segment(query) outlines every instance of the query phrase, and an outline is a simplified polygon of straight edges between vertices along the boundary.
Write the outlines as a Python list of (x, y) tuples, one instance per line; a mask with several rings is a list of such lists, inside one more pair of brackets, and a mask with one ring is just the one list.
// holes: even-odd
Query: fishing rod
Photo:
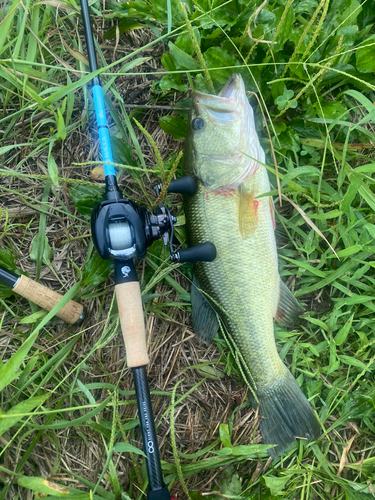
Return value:
[[(47, 311), (51, 311), (53, 307), (57, 304), (62, 297), (60, 294), (23, 275), (19, 275), (12, 271), (0, 265), (0, 282), (7, 286), (11, 287), (12, 291), (36, 304)], [(73, 324), (77, 325), (81, 323), (85, 316), (83, 305), (71, 300), (55, 315), (69, 324)]]
[[(216, 256), (216, 247), (209, 242), (175, 252), (172, 246), (174, 225), (176, 218), (171, 215), (168, 208), (161, 202), (154, 212), (150, 212), (124, 197), (118, 186), (114, 166), (102, 89), (99, 77), (95, 76), (92, 81), (92, 91), (101, 152), (105, 176), (105, 190), (104, 201), (93, 210), (91, 224), (93, 242), (100, 256), (104, 259), (113, 259), (114, 266), (115, 291), (121, 327), (125, 345), (127, 364), (131, 369), (133, 375), (144, 450), (146, 457), (146, 466), (149, 483), (147, 493), (148, 500), (170, 500), (169, 490), (164, 484), (146, 370), (149, 360), (147, 347), (140, 287), (133, 259), (140, 259), (145, 256), (147, 247), (154, 241), (162, 237), (165, 245), (169, 242), (172, 262), (213, 261)], [(81, 0), (81, 7), (90, 71), (97, 71), (96, 53), (87, 0)], [(167, 189), (168, 193), (194, 194), (196, 187), (194, 179), (189, 176), (171, 181)], [(162, 185), (154, 187), (159, 196)]]

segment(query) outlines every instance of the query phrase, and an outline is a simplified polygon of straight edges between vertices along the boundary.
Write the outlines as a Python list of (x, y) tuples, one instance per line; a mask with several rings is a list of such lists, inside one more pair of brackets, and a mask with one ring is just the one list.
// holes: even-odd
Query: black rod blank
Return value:
[(0, 265), (0, 282), (7, 286), (14, 287), (19, 279), (20, 279), (20, 276), (13, 272)]
[(151, 404), (149, 388), (147, 379), (146, 366), (132, 368), (140, 422), (143, 440), (143, 445), (144, 451), (147, 457), (146, 464), (149, 481), (149, 489), (154, 490), (159, 490), (164, 487), (158, 446), (152, 408)]
[(90, 19), (89, 9), (88, 5), (87, 0), (81, 0), (81, 6), (82, 16), (84, 28), (87, 47), (87, 51), (90, 69), (92, 73), (98, 69), (96, 58), (96, 54), (94, 41)]

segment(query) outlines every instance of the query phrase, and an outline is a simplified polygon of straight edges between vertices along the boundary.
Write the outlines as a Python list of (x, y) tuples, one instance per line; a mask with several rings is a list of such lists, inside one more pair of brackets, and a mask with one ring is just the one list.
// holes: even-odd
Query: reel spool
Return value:
[[(91, 226), (94, 244), (98, 252), (103, 259), (111, 259), (126, 261), (135, 258), (140, 259), (145, 256), (147, 247), (157, 240), (162, 238), (165, 246), (169, 243), (172, 262), (191, 262), (201, 261), (212, 262), (216, 256), (216, 248), (212, 243), (208, 242), (174, 252), (172, 242), (173, 244), (174, 225), (177, 220), (163, 203), (159, 204), (155, 211), (151, 212), (122, 197), (120, 191), (115, 197), (112, 192), (110, 198), (98, 205), (92, 213)], [(167, 192), (191, 195), (196, 192), (196, 184), (194, 178), (189, 175), (170, 182)], [(161, 183), (154, 188), (158, 197), (162, 188)]]

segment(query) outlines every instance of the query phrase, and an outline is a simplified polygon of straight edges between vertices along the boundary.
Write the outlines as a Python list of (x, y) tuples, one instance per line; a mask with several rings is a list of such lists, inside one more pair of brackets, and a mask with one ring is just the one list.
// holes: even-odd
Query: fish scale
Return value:
[[(278, 299), (279, 283), (277, 267), (277, 257), (274, 239), (269, 237), (273, 230), (268, 198), (259, 198), (258, 214), (260, 223), (255, 233), (245, 239), (241, 236), (238, 222), (239, 194), (238, 189), (231, 197), (211, 192), (200, 183), (195, 195), (186, 199), (185, 206), (188, 232), (192, 246), (207, 240), (215, 243), (218, 258), (213, 262), (201, 262), (196, 264), (194, 272), (201, 286), (212, 300), (221, 305), (227, 317), (225, 323), (230, 334), (245, 360), (254, 382), (263, 381), (271, 382), (286, 370), (277, 352), (273, 332), (273, 318)], [(262, 169), (257, 171), (254, 180), (258, 182), (260, 192), (270, 192), (268, 180)], [(242, 266), (239, 274), (240, 262)]]
[(256, 134), (253, 111), (248, 101), (241, 76), (234, 73), (218, 96), (194, 92), (184, 158), (184, 173), (195, 178), (198, 187), (194, 195), (184, 197), (187, 233), (190, 246), (209, 241), (215, 245), (218, 257), (212, 262), (199, 262), (194, 265), (194, 283), (191, 294), (194, 330), (198, 337), (211, 341), (218, 328), (217, 313), (224, 325), (230, 346), (253, 393), (252, 405), (259, 408), (260, 426), (264, 442), (277, 445), (268, 452), (273, 458), (285, 452), (298, 437), (312, 438), (320, 436), (320, 428), (311, 406), (278, 354), (274, 337), (273, 317), (282, 325), (290, 327), (303, 311), (294, 297), (279, 277), (274, 229), (275, 225), (272, 199), (263, 195), (271, 191), (267, 173), (264, 165), (265, 157)]

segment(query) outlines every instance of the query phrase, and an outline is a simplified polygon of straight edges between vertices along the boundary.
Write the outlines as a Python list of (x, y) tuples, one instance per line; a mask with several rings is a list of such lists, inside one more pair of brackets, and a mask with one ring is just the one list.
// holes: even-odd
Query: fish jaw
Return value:
[[(201, 180), (207, 188), (215, 190), (237, 187), (248, 177), (254, 175), (265, 158), (256, 133), (253, 111), (248, 101), (242, 77), (238, 74), (233, 74), (218, 96), (195, 92), (193, 96), (193, 106), (189, 118), (188, 136), (186, 143), (186, 158), (190, 165), (191, 173)], [(198, 129), (194, 129), (197, 118), (204, 124)]]
[(241, 115), (248, 102), (244, 85), (242, 78), (239, 74), (233, 74), (229, 79), (224, 87), (218, 96), (195, 91), (193, 95), (193, 106), (196, 116), (200, 116), (204, 115), (217, 126), (224, 126), (236, 120), (236, 115)]

